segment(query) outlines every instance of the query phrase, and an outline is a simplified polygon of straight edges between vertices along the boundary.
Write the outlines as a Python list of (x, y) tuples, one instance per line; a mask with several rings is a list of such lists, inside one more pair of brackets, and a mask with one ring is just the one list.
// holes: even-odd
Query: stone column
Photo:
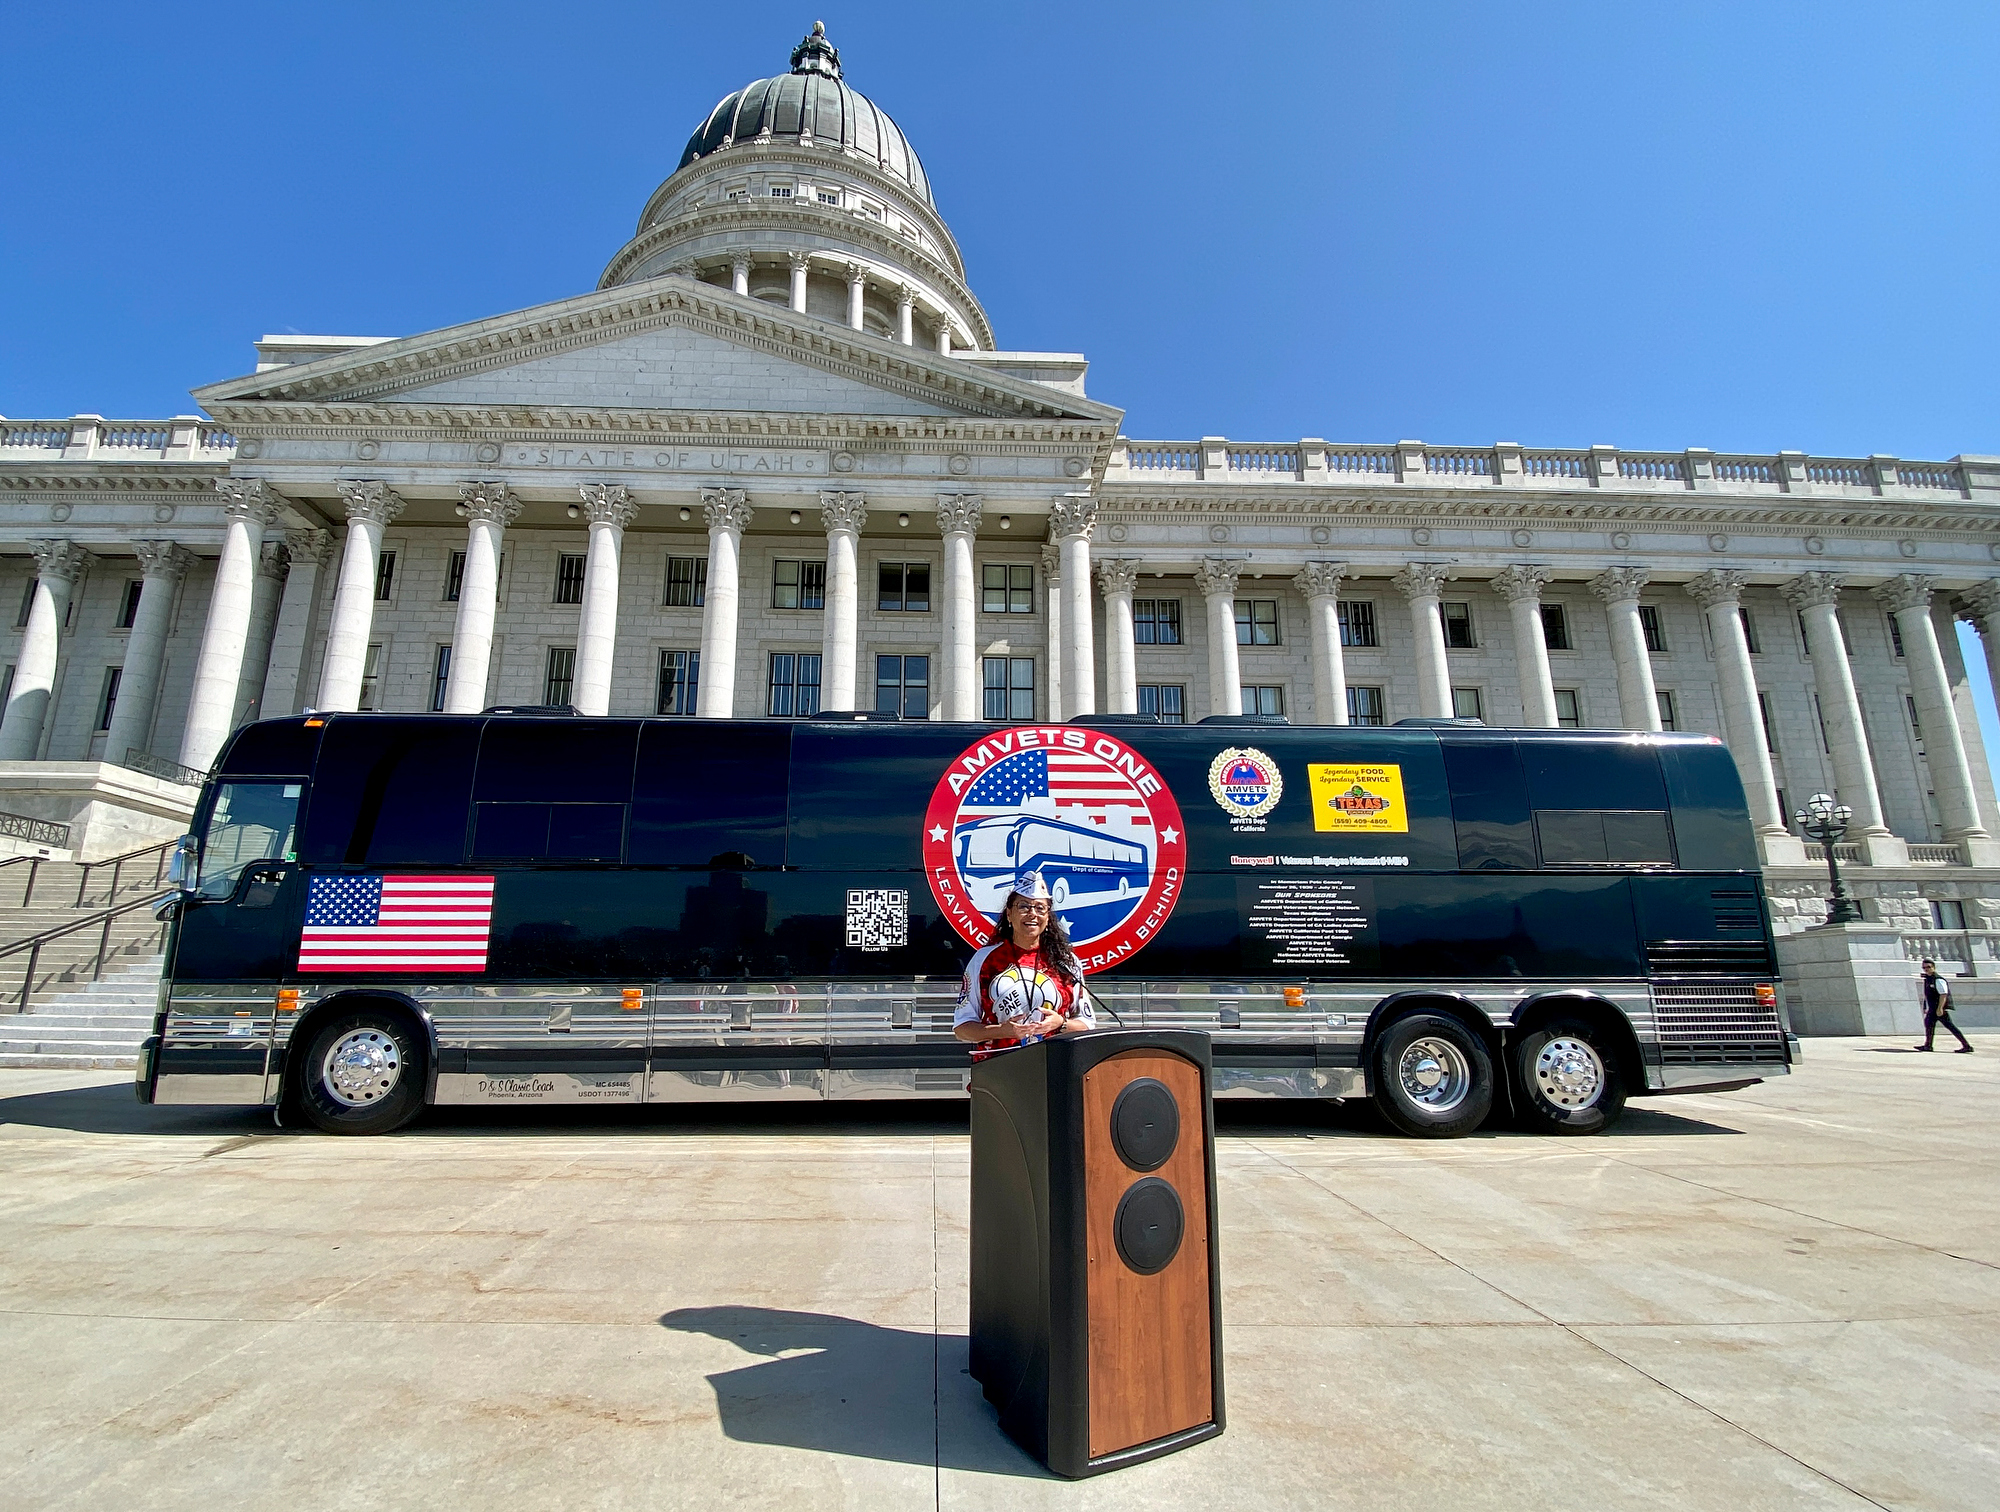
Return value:
[(1713, 569), (1684, 584), (1685, 591), (1702, 606), (1710, 630), (1720, 690), (1725, 736), (1744, 786), (1748, 809), (1758, 836), (1760, 850), (1766, 864), (1804, 864), (1803, 842), (1790, 832), (1779, 802), (1749, 649), (1741, 618), (1740, 597), (1749, 575), (1745, 571)]
[(860, 709), (857, 686), (859, 578), (858, 537), (866, 518), (866, 499), (861, 492), (826, 492), (820, 494), (822, 523), (828, 539), (822, 655), (821, 709), (833, 712)]
[(126, 646), (116, 701), (104, 749), (104, 759), (123, 765), (132, 751), (146, 752), (157, 706), (175, 594), (195, 556), (185, 548), (166, 539), (134, 542), (143, 577), (140, 599)]
[(866, 271), (863, 265), (851, 262), (847, 265), (848, 295), (848, 323), (852, 329), (859, 331), (864, 329)]
[(225, 496), (226, 533), (210, 601), (179, 758), (181, 765), (206, 773), (233, 728), (237, 691), (244, 662), (262, 538), (281, 506), (281, 498), (262, 480), (218, 479), (217, 487)]
[(1507, 601), (1517, 656), (1517, 671), (1525, 727), (1556, 728), (1558, 723), (1541, 609), (1541, 595), (1553, 576), (1547, 567), (1516, 563), (1490, 579), (1490, 586)]
[(1097, 713), (1093, 621), (1091, 598), (1091, 538), (1099, 505), (1093, 498), (1081, 494), (1060, 496), (1051, 505), (1051, 533), (1059, 550), (1064, 599), (1063, 618), (1066, 628), (1062, 679), (1068, 713), (1073, 716)]
[(909, 285), (901, 285), (898, 290), (897, 300), (898, 318), (898, 340), (905, 345), (914, 345), (913, 313), (916, 296), (914, 290)]
[(504, 529), (518, 517), (522, 506), (504, 482), (462, 483), (460, 512), (468, 519), (468, 537), (444, 703), (445, 713), (477, 713), (485, 708), (497, 605), (499, 569)]
[(589, 531), (571, 701), (583, 716), (608, 715), (617, 629), (623, 530), (639, 512), (625, 485), (579, 484)]
[(981, 718), (981, 687), (975, 639), (977, 602), (973, 542), (982, 519), (983, 497), (977, 494), (939, 494), (936, 514), (943, 542), (943, 566), (941, 586), (942, 635), (941, 678), (943, 718), (952, 721), (975, 721)]
[(1930, 611), (1936, 577), (1906, 572), (1873, 589), (1873, 594), (1893, 615), (1900, 630), (1927, 761), (1946, 839), (1960, 846), (1969, 864), (1979, 866), (2000, 865), (2000, 849), (1981, 823), (1971, 767)]
[(340, 481), (336, 486), (346, 504), (348, 522), (315, 709), (340, 712), (357, 710), (370, 637), (380, 544), (385, 527), (398, 517), (406, 505), (401, 496), (383, 482), (371, 481)]
[(1193, 574), (1194, 584), (1204, 597), (1208, 646), (1210, 713), (1235, 716), (1242, 712), (1240, 665), (1235, 633), (1234, 597), (1240, 568), (1235, 562), (1219, 558), (1204, 558)]
[(1781, 592), (1802, 617), (1838, 796), (1853, 812), (1849, 836), (1860, 844), (1870, 865), (1906, 864), (1908, 847), (1886, 827), (1860, 705), (1837, 616), (1838, 595), (1844, 580), (1839, 574), (1813, 570), (1782, 584)]
[(1047, 659), (1048, 679), (1047, 713), (1050, 723), (1060, 722), (1064, 717), (1062, 666), (1062, 579), (1060, 551), (1054, 545), (1044, 544), (1040, 552), (1043, 572), (1047, 630)]
[(292, 565), (288, 548), (282, 541), (265, 541), (261, 546), (242, 667), (237, 690), (233, 728), (264, 717), (262, 709), (263, 692), (271, 658), (279, 608)]
[(732, 254), (731, 265), (731, 286), (734, 293), (745, 296), (749, 295), (749, 275), (752, 265), (752, 257), (747, 253)]
[(1133, 598), (1138, 572), (1138, 562), (1130, 559), (1110, 559), (1098, 563), (1096, 569), (1104, 603), (1107, 640), (1106, 661), (1106, 702), (1110, 713), (1137, 713), (1136, 655), (1133, 622)]
[(1587, 586), (1607, 605), (1611, 644), (1619, 691), (1622, 726), (1632, 729), (1657, 731), (1661, 728), (1656, 689), (1638, 610), (1639, 596), (1651, 578), (1648, 569), (1618, 565), (1601, 571)]
[(805, 313), (807, 306), (807, 282), (809, 266), (809, 254), (802, 251), (795, 251), (788, 254), (790, 269), (790, 309), (796, 313)]
[(17, 656), (15, 676), (9, 692), (4, 716), (0, 716), (0, 760), (36, 760), (50, 708), (63, 628), (73, 587), (90, 559), (86, 550), (65, 539), (31, 541), (38, 572), (28, 620)]
[(1452, 574), (1448, 566), (1439, 563), (1411, 562), (1391, 580), (1409, 602), (1414, 642), (1420, 716), (1435, 718), (1452, 718), (1453, 709), (1440, 604), (1442, 586)]
[(309, 645), (313, 644), (322, 576), (333, 557), (334, 543), (331, 533), (313, 527), (285, 531), (285, 542), (291, 557), (291, 568), (280, 600), (272, 644), (271, 658), (260, 702), (262, 717), (279, 717), (300, 709), (300, 684), (307, 667)]
[(702, 503), (709, 539), (697, 714), (704, 717), (730, 718), (734, 713), (734, 688), (737, 664), (739, 597), (739, 561), (742, 534), (751, 521), (754, 512), (742, 488), (703, 487)]
[(1973, 625), (1980, 637), (1989, 675), (1989, 684), (1996, 700), (2000, 702), (2000, 579), (1989, 579), (1976, 584), (1957, 596), (1957, 616)]
[(953, 346), (952, 335), (948, 319), (941, 312), (937, 330), (937, 351), (939, 355), (951, 356)]
[(1348, 570), (1343, 562), (1309, 561), (1292, 579), (1307, 602), (1311, 640), (1315, 711), (1314, 722), (1323, 725), (1345, 725), (1349, 723), (1343, 650), (1338, 625), (1338, 583)]

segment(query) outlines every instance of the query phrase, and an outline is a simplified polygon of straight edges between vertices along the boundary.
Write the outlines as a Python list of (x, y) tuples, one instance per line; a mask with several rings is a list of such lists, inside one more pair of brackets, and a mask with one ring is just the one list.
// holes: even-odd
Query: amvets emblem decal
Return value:
[(1227, 748), (1216, 756), (1209, 769), (1209, 786), (1212, 795), (1223, 811), (1236, 818), (1262, 818), (1276, 806), (1283, 793), (1282, 775), (1275, 760), (1257, 748)]

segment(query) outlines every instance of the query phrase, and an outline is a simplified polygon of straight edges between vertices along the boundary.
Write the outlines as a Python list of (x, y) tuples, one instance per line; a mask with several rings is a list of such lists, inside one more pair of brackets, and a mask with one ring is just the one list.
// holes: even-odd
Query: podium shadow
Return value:
[(995, 1412), (967, 1371), (965, 1337), (886, 1327), (837, 1316), (748, 1306), (677, 1309), (660, 1317), (661, 1326), (678, 1332), (709, 1335), (761, 1359), (756, 1363), (708, 1375), (723, 1431), (731, 1440), (915, 1465), (1035, 1479), (1058, 1479), (1001, 1433)]

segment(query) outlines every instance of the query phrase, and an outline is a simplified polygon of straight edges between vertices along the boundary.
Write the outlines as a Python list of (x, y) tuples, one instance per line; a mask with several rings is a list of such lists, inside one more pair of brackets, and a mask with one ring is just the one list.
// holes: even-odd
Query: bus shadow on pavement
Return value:
[(129, 1079), (113, 1083), (23, 1093), (0, 1098), (0, 1125), (12, 1124), (90, 1134), (180, 1136), (223, 1138), (244, 1135), (297, 1133), (276, 1128), (269, 1107), (145, 1105), (138, 1102)]
[(1001, 1432), (996, 1415), (967, 1372), (965, 1337), (881, 1326), (832, 1315), (747, 1306), (676, 1309), (658, 1320), (667, 1330), (716, 1338), (760, 1359), (756, 1363), (708, 1375), (723, 1432), (732, 1440), (899, 1463), (1037, 1479), (1056, 1479)]

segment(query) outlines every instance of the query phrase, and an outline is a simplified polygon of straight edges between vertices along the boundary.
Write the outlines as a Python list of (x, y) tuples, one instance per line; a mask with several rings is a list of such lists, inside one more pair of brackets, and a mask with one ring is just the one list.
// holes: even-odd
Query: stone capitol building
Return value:
[[(840, 55), (817, 25), (779, 72), (715, 103), (591, 292), (449, 329), (401, 337), (265, 336), (252, 372), (194, 389), (203, 417), (0, 419), (1, 810), (66, 827), (0, 843), (98, 858), (180, 832), (201, 776), (239, 722), (308, 709), (474, 712), (492, 705), (571, 704), (583, 713), (798, 718), (823, 710), (871, 709), (945, 720), (1052, 721), (1095, 712), (1282, 714), (1295, 723), (1382, 724), (1413, 716), (1477, 716), (1490, 724), (1711, 732), (1726, 739), (1743, 774), (1782, 931), (1820, 920), (1826, 868), (1787, 818), (1815, 790), (1834, 792), (1855, 814), (1842, 855), (1867, 915), (1986, 975), (2000, 914), (2000, 815), (1967, 679), (2000, 672), (2000, 457), (1904, 458), (1344, 441), (1129, 438), (1120, 408), (1087, 395), (1084, 355), (1006, 350), (975, 294), (917, 152), (887, 113), (844, 81)], [(1953, 617), (1978, 627), (1988, 666), (1963, 665)]]

